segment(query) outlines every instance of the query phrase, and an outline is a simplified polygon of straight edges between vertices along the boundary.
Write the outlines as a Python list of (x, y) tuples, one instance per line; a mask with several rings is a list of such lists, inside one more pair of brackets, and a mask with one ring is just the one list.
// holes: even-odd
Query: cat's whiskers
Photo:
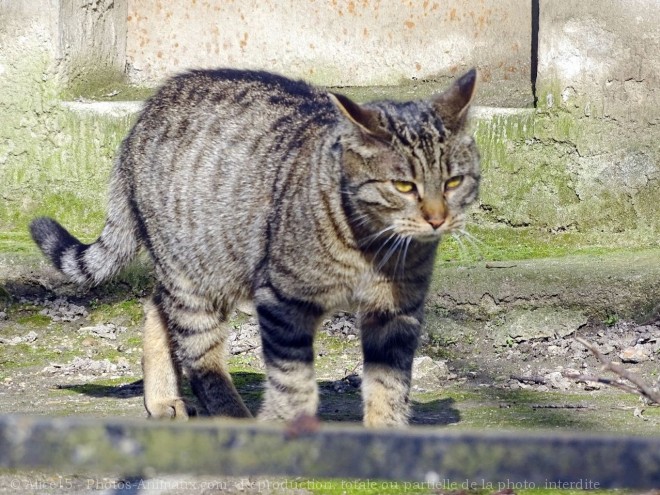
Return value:
[(465, 245), (461, 239), (461, 237), (460, 232), (454, 232), (452, 233), (452, 237), (456, 242), (458, 247), (459, 253), (459, 257), (461, 261), (462, 262), (468, 259), (468, 254), (469, 254), (468, 250)]
[[(383, 256), (377, 267), (377, 271), (383, 268), (383, 267), (397, 250), (401, 243), (403, 242), (404, 238), (399, 235), (400, 234), (394, 233), (383, 246), (389, 242), (394, 236), (394, 241), (392, 245), (388, 249)], [(374, 260), (376, 257), (374, 255)]]
[[(474, 250), (479, 260), (483, 260), (484, 258), (482, 247), (485, 248), (488, 246), (469, 232), (463, 227), (456, 231), (452, 236), (460, 243), (460, 238), (464, 238), (470, 245)], [(466, 248), (465, 250), (467, 253), (468, 251)]]
[(399, 269), (399, 262), (401, 258), (400, 272), (399, 275), (402, 279), (404, 274), (405, 268), (405, 261), (408, 249), (413, 237), (408, 236), (402, 236), (402, 249), (399, 249), (393, 273), (396, 276)]
[[(395, 229), (396, 228), (395, 224), (385, 228), (378, 232), (365, 237), (359, 241), (360, 247), (365, 248), (369, 247), (374, 242), (382, 235)], [(390, 238), (395, 235), (397, 234), (391, 234)]]
[(382, 250), (392, 239), (397, 237), (399, 235), (395, 232), (394, 232), (383, 242), (374, 254), (373, 256), (373, 260), (377, 260), (378, 255)]
[(453, 235), (458, 231), (460, 231), (464, 228), (465, 220), (464, 216), (459, 214), (455, 216), (450, 217), (449, 221), (444, 227), (447, 232)]
[(469, 232), (463, 228), (464, 229), (460, 229), (460, 233), (476, 245), (477, 245), (487, 249), (488, 245)]
[(361, 213), (363, 214), (355, 214), (351, 217), (349, 221), (352, 226), (358, 228), (363, 226), (368, 223), (369, 219), (369, 215), (365, 213)]

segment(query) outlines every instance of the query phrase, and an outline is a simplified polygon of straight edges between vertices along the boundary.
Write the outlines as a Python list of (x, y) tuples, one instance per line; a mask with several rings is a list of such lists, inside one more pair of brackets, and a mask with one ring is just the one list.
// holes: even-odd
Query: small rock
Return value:
[(99, 360), (95, 360), (88, 358), (75, 357), (71, 362), (65, 365), (57, 363), (53, 363), (42, 370), (42, 373), (58, 374), (62, 374), (66, 375), (76, 373), (88, 373), (100, 375), (109, 373), (124, 372), (130, 371), (130, 365), (126, 358), (119, 358), (116, 364), (111, 362), (107, 359)]
[(636, 345), (633, 347), (629, 347), (624, 349), (619, 353), (619, 357), (623, 362), (630, 363), (639, 363), (648, 361), (650, 358), (650, 352), (645, 346), (641, 345)]
[(249, 320), (236, 328), (235, 332), (231, 333), (229, 340), (229, 352), (233, 355), (248, 353), (257, 353), (261, 346), (261, 342), (259, 326), (255, 318), (250, 318)]
[(615, 346), (611, 344), (607, 343), (604, 343), (600, 348), (600, 352), (604, 355), (608, 355), (616, 350)]
[(645, 421), (648, 421), (648, 418), (644, 417), (643, 414), (644, 410), (641, 408), (638, 407), (634, 409), (633, 415), (634, 417), (639, 418)]
[(571, 383), (569, 379), (565, 378), (561, 372), (557, 371), (556, 372), (552, 372), (548, 374), (544, 377), (548, 385), (552, 388), (562, 390), (566, 390), (570, 387)]
[(584, 385), (584, 390), (586, 391), (590, 391), (599, 390), (603, 387), (600, 383), (591, 381), (587, 381)]
[(357, 336), (358, 332), (356, 324), (356, 320), (355, 316), (344, 312), (336, 313), (333, 318), (329, 320), (324, 320), (323, 325), (324, 330), (330, 335), (352, 335)]
[(360, 376), (354, 373), (355, 374), (347, 375), (346, 380), (352, 387), (356, 388), (360, 388), (362, 380)]
[(86, 332), (104, 339), (113, 340), (117, 340), (117, 334), (125, 332), (127, 329), (124, 327), (119, 327), (112, 323), (107, 323), (94, 326), (83, 327), (79, 330), (82, 332)]
[(121, 370), (126, 370), (130, 369), (130, 364), (127, 358), (123, 357), (119, 357), (117, 360), (117, 368)]
[(414, 359), (413, 364), (413, 383), (414, 383), (423, 388), (429, 388), (440, 385), (445, 380), (449, 379), (450, 373), (445, 361), (434, 361), (430, 356), (422, 356)]
[(497, 345), (504, 346), (529, 341), (546, 340), (556, 338), (564, 338), (574, 333), (578, 328), (587, 323), (587, 317), (580, 312), (561, 308), (539, 308), (531, 310), (516, 309), (510, 312), (503, 318), (494, 323), (488, 325), (488, 330), (492, 334)]
[(46, 306), (39, 314), (50, 317), (52, 321), (63, 321), (67, 322), (71, 321), (75, 321), (81, 318), (88, 316), (88, 312), (84, 307), (73, 304), (69, 302), (64, 298), (59, 298), (52, 301), (44, 301), (43, 305)]

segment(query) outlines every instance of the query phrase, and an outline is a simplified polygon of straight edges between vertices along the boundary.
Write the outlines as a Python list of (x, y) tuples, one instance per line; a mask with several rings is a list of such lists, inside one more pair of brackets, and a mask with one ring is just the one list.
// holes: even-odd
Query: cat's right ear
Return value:
[(385, 128), (381, 122), (381, 116), (378, 110), (366, 108), (354, 102), (344, 95), (332, 93), (327, 93), (333, 103), (342, 114), (365, 134), (383, 141), (390, 142), (391, 138), (391, 133)]

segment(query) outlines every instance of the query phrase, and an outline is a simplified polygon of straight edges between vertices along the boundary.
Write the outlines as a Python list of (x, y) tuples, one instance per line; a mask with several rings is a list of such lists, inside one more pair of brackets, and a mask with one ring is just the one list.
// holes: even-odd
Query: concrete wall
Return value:
[(127, 57), (131, 81), (152, 84), (184, 68), (228, 66), (271, 70), (325, 85), (339, 86), (374, 85), (394, 85), (413, 80), (447, 78), (476, 65), (481, 68), (483, 86), (498, 85), (500, 98), (511, 104), (525, 104), (531, 102), (530, 73), (531, 12), (521, 0), (428, 0), (424, 1), (374, 0), (320, 0), (178, 1), (128, 0)]
[(580, 109), (583, 116), (592, 116), (644, 125), (660, 123), (660, 0), (590, 0), (579, 2), (570, 2), (551, 0), (540, 0), (539, 66), (539, 82), (551, 93), (559, 90), (561, 101), (545, 101), (540, 103), (547, 105), (557, 104)]
[[(572, 219), (583, 229), (590, 226), (613, 231), (624, 231), (636, 227), (660, 233), (660, 92), (660, 1), (655, 0), (559, 2), (554, 0), (540, 0), (539, 57), (539, 78), (540, 110), (555, 115), (556, 133), (545, 132), (545, 140), (555, 140), (556, 159), (554, 170), (561, 170), (564, 183), (564, 194), (586, 214)], [(558, 210), (570, 209), (568, 201), (560, 202)]]
[[(79, 1), (75, 10), (71, 3), (54, 0), (0, 0), (0, 233), (20, 239), (27, 239), (27, 221), (38, 214), (48, 214), (65, 219), (72, 224), (87, 224), (88, 233), (96, 231), (104, 217), (108, 174), (117, 146), (130, 127), (127, 118), (85, 118), (64, 108), (61, 103), (68, 79), (78, 80), (80, 75), (106, 77), (108, 71), (116, 76), (118, 58), (108, 48), (114, 45), (105, 42), (104, 56), (94, 51), (93, 47), (103, 45), (101, 35), (90, 41), (90, 26), (98, 26), (92, 15), (103, 2)], [(0, 250), (8, 245), (4, 237)], [(111, 33), (111, 28), (101, 32)]]
[[(48, 154), (44, 144), (57, 138), (48, 132), (53, 125), (52, 116), (57, 106), (57, 68), (55, 62), (57, 51), (57, 24), (58, 18), (56, 5), (48, 0), (18, 2), (13, 0), (0, 0), (0, 193), (0, 218), (8, 218), (12, 211), (18, 211), (25, 203), (30, 201), (30, 174), (26, 172), (32, 161), (45, 160)], [(8, 191), (9, 183), (13, 187)]]
[(70, 84), (80, 78), (108, 78), (121, 79), (126, 69), (126, 51), (127, 33), (126, 29), (127, 1), (103, 0), (60, 0), (59, 4), (58, 55)]
[[(0, 224), (34, 212), (44, 204), (45, 180), (58, 177), (47, 187), (75, 199), (59, 202), (70, 205), (72, 217), (90, 209), (87, 176), (94, 175), (95, 218), (102, 218), (104, 181), (116, 144), (130, 124), (105, 118), (80, 119), (61, 106), (61, 99), (72, 97), (69, 88), (103, 79), (120, 89), (119, 99), (129, 91), (119, 84), (119, 76), (154, 87), (168, 74), (194, 66), (231, 65), (275, 70), (328, 85), (393, 84), (428, 78), (445, 83), (453, 74), (474, 64), (482, 70), (481, 102), (505, 106), (529, 106), (532, 101), (532, 4), (523, 0), (351, 1), (329, 0), (238, 2), (229, 1), (65, 0), (0, 0), (0, 197)], [(475, 128), (484, 159), (484, 179), (478, 219), (512, 227), (530, 226), (558, 232), (571, 231), (642, 232), (642, 238), (657, 243), (660, 236), (660, 23), (660, 0), (539, 0), (537, 108), (530, 113), (480, 117)], [(103, 166), (94, 167), (98, 150)]]

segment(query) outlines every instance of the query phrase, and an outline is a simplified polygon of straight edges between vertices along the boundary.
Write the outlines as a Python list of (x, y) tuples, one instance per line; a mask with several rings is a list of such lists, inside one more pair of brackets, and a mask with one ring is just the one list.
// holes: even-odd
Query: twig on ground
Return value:
[(596, 358), (602, 365), (603, 371), (608, 371), (618, 376), (620, 379), (614, 380), (602, 377), (589, 376), (571, 372), (565, 372), (564, 377), (572, 379), (582, 382), (594, 382), (601, 383), (618, 388), (631, 393), (635, 393), (640, 395), (647, 399), (652, 403), (660, 404), (660, 391), (646, 384), (639, 376), (626, 370), (622, 365), (609, 361), (600, 351), (597, 347), (579, 336), (574, 339), (587, 348)]
[(522, 376), (511, 374), (510, 378), (519, 382), (533, 384), (544, 385), (548, 383), (543, 377), (537, 376)]
[(585, 404), (534, 404), (530, 406), (533, 410), (544, 409), (594, 409), (594, 406)]

